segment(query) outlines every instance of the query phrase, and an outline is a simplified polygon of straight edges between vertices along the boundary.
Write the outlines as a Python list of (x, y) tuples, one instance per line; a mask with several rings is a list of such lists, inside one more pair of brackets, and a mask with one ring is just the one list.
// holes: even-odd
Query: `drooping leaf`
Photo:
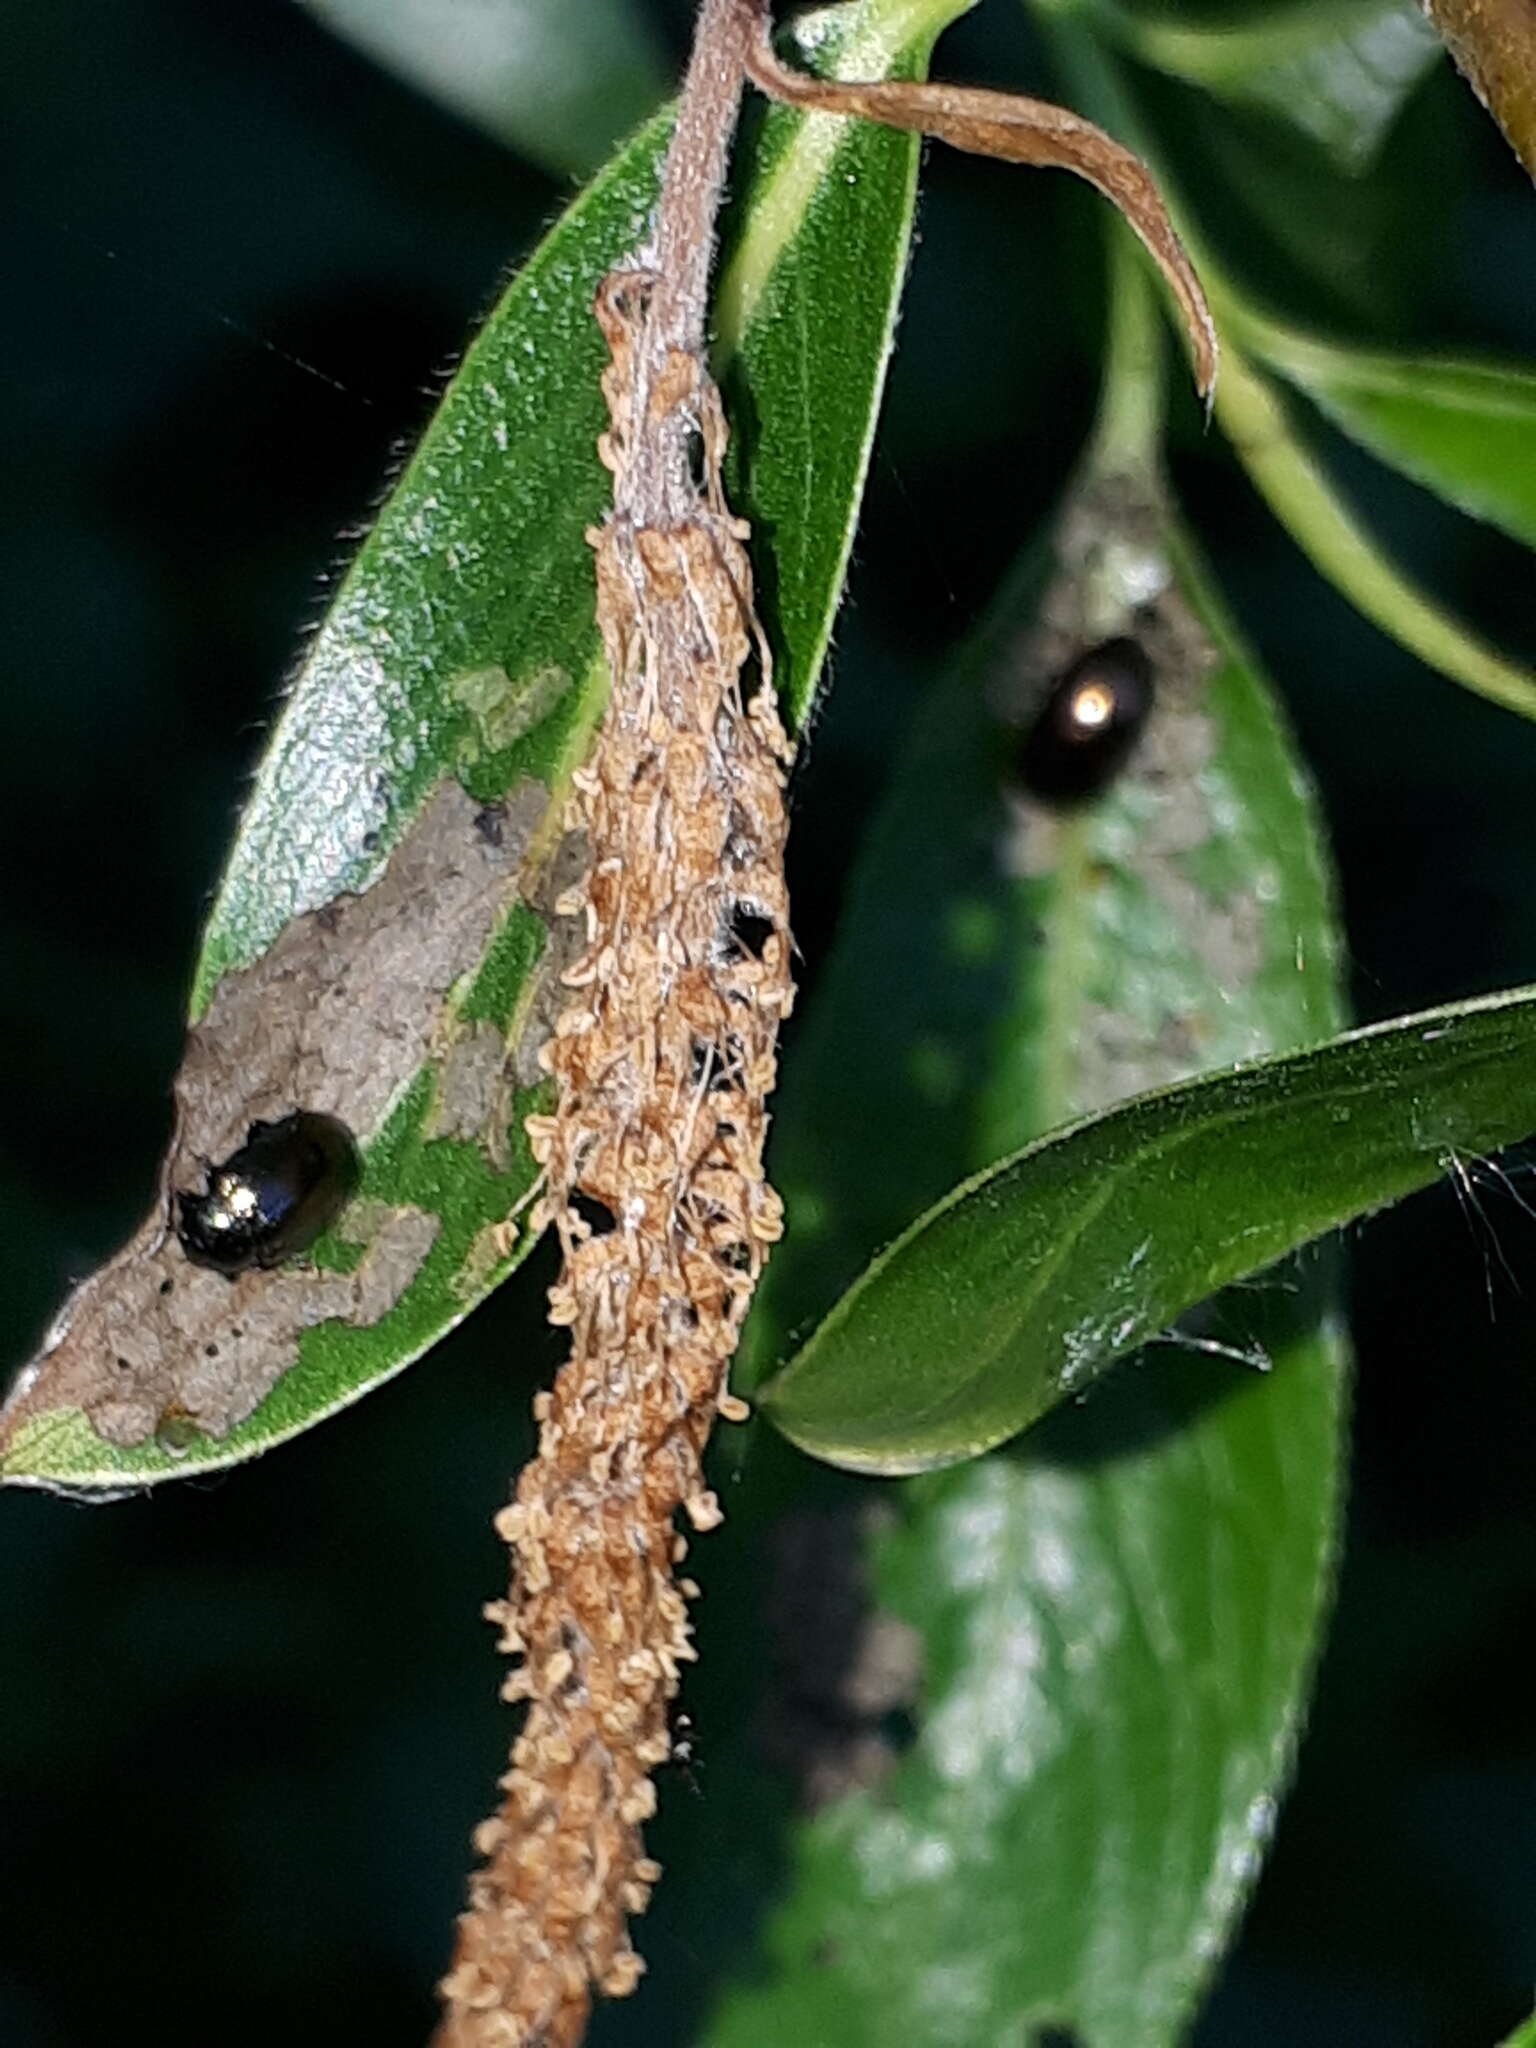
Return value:
[[(209, 925), (194, 994), (197, 1087), (183, 1086), (178, 1134), (146, 1232), (71, 1304), (68, 1328), (20, 1380), (0, 1420), (0, 1475), (21, 1483), (104, 1490), (238, 1461), (332, 1413), (417, 1356), (521, 1260), (532, 1240), (518, 1213), (534, 1179), (521, 1122), (542, 1096), (535, 1058), (562, 957), (558, 823), (564, 783), (583, 755), (605, 686), (595, 629), (587, 527), (603, 515), (608, 479), (596, 456), (603, 347), (589, 308), (598, 278), (643, 243), (666, 130), (656, 122), (577, 201), (518, 275), (475, 343), (347, 575), (299, 672), (249, 803)], [(916, 151), (901, 135), (773, 111), (742, 163), (726, 366), (744, 419), (741, 507), (756, 522), (782, 685), (796, 723), (809, 704), (840, 590), (907, 251)], [(192, 1273), (165, 1232), (172, 1195), (243, 1140), (246, 1117), (321, 1107), (350, 1123), (365, 1153), (360, 1197), (315, 1249), (316, 1267), (222, 1276)], [(860, 0), (807, 55), (862, 75), (922, 66), (934, 36), (967, 0)], [(426, 961), (408, 919), (450, 872), (463, 881), (464, 920)], [(242, 1093), (244, 1044), (260, 1046), (259, 1106)], [(806, 419), (821, 422), (813, 496), (804, 493)], [(401, 960), (413, 963), (404, 1016), (392, 1012)], [(792, 501), (798, 518), (783, 546), (773, 508)]]
[(1536, 548), (1536, 373), (1522, 367), (1444, 357), (1395, 355), (1331, 345), (1266, 318), (1239, 316), (1240, 331), (1257, 356), (1305, 394), (1343, 431), (1371, 452), (1467, 513), (1496, 525), (1514, 537)]
[(897, 1473), (940, 1468), (1007, 1440), (1219, 1288), (1260, 1272), (1291, 1251), (1436, 1179), (1459, 1157), (1493, 1151), (1536, 1131), (1536, 991), (1522, 988), (1373, 1026), (1316, 1047), (1156, 1092), (1074, 1125), (955, 1190), (871, 1265), (763, 1395), (771, 1416), (794, 1442), (852, 1470)]
[(1154, 260), (1179, 311), (1193, 357), (1198, 391), (1208, 398), (1215, 378), (1216, 331), (1197, 275), (1173, 229), (1157, 186), (1146, 166), (1109, 134), (1067, 107), (1018, 94), (939, 81), (890, 80), (849, 82), (816, 78), (780, 61), (764, 18), (758, 40), (748, 48), (747, 74), (774, 98), (805, 109), (852, 116), (937, 139), (963, 151), (1014, 164), (1067, 170), (1087, 181), (1115, 206)]
[[(1052, 2024), (1102, 2048), (1147, 2048), (1174, 2040), (1259, 1862), (1327, 1601), (1337, 1503), (1340, 1357), (1322, 1271), (1268, 1292), (1229, 1297), (1195, 1340), (1272, 1357), (1271, 1376), (1164, 1350), (1028, 1441), (936, 1477), (877, 1487), (748, 1451), (723, 1545), (750, 1519), (770, 1668), (745, 1741), (707, 1694), (703, 1732), (716, 1874), (749, 1837), (775, 1905), (699, 2038), (716, 2048), (794, 2037), (843, 2043), (1027, 2041)], [(943, 1184), (1078, 1108), (1210, 1060), (1299, 1042), (1336, 1023), (1331, 912), (1310, 803), (1264, 685), (1145, 481), (1112, 469), (1085, 484), (1063, 520), (1054, 572), (1022, 577), (981, 644), (921, 712), (857, 877), (842, 931), (781, 1088), (776, 1163), (791, 1221), (753, 1321), (754, 1352), (766, 1358)], [(1131, 629), (1157, 661), (1157, 699), (1130, 765), (1092, 808), (1065, 814), (1009, 788), (1021, 717), (1084, 643)], [(817, 1811), (772, 1825), (761, 1788), (765, 1744)], [(755, 1590), (720, 1579), (705, 1556), (706, 1688), (715, 1599), (738, 1615)]]
[(411, 84), (557, 175), (583, 176), (596, 169), (615, 142), (652, 112), (667, 90), (661, 56), (634, 0), (479, 0), (467, 7), (459, 0), (302, 0), (319, 20)]

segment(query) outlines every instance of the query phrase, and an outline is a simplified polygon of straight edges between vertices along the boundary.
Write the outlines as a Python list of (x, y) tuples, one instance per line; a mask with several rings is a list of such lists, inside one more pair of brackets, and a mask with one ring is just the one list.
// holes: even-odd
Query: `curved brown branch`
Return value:
[(937, 82), (819, 80), (785, 66), (773, 50), (767, 0), (746, 0), (755, 24), (746, 59), (748, 76), (767, 95), (807, 110), (855, 116), (936, 138), (965, 151), (1023, 165), (1066, 169), (1087, 180), (1116, 206), (1156, 261), (1178, 304), (1193, 352), (1196, 383), (1202, 397), (1209, 398), (1215, 383), (1218, 350), (1216, 330), (1196, 272), (1169, 219), (1153, 178), (1136, 156), (1088, 120), (1062, 107), (1022, 96)]

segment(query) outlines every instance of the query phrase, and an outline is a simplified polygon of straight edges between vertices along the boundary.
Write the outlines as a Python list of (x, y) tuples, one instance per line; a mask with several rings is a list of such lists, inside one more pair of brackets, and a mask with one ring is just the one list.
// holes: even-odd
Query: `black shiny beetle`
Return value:
[(1102, 793), (1121, 769), (1145, 726), (1154, 698), (1153, 668), (1143, 648), (1131, 638), (1116, 638), (1097, 645), (1080, 656), (1051, 689), (1014, 753), (1015, 778), (1027, 794), (1046, 804), (1066, 806), (1082, 803)]
[(204, 1192), (176, 1194), (176, 1229), (188, 1259), (232, 1277), (253, 1267), (270, 1268), (307, 1250), (337, 1217), (356, 1188), (360, 1167), (352, 1135), (338, 1119), (318, 1112), (298, 1111), (276, 1122), (257, 1121), (249, 1127), (245, 1144), (220, 1165), (208, 1167)]

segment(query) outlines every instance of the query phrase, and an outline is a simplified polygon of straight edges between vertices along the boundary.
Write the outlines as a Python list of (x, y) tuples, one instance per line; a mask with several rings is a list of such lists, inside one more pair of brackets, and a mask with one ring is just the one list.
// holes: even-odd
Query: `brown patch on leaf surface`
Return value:
[[(1229, 839), (1233, 829), (1218, 730), (1204, 699), (1222, 656), (1176, 578), (1169, 510), (1159, 483), (1136, 477), (1090, 471), (1069, 497), (1058, 524), (1054, 568), (1033, 622), (1006, 647), (989, 674), (989, 697), (1000, 719), (1026, 725), (1058, 675), (1097, 643), (1126, 635), (1143, 650), (1156, 676), (1156, 699), (1142, 735), (1099, 819), (1086, 826), (1099, 857), (1119, 875), (1118, 903), (1131, 885), (1143, 891), (1158, 925), (1177, 935), (1177, 953), (1201, 964), (1200, 990), (1246, 989), (1260, 969), (1265, 943), (1264, 865), (1245, 863), (1241, 886), (1218, 887), (1201, 868), (1199, 855)], [(1061, 1113), (1088, 1113), (1218, 1061), (1257, 1056), (1270, 1048), (1258, 1026), (1237, 1027), (1231, 1008), (1209, 997), (1149, 1010), (1084, 995), (1072, 1093)], [(1014, 792), (1001, 858), (1005, 869), (1021, 877), (1046, 878), (1056, 871), (1069, 836), (1086, 828), (1024, 792)], [(1152, 925), (1144, 918), (1141, 943), (1153, 943)]]
[[(521, 863), (549, 803), (543, 786), (524, 782), (506, 801), (498, 834), (477, 830), (480, 807), (452, 780), (437, 788), (372, 887), (292, 920), (261, 959), (221, 980), (207, 1012), (191, 1029), (174, 1087), (175, 1123), (152, 1210), (128, 1244), (74, 1293), (38, 1358), (24, 1370), (0, 1415), (0, 1446), (32, 1416), (80, 1408), (104, 1442), (129, 1447), (153, 1436), (164, 1417), (217, 1438), (245, 1419), (296, 1361), (303, 1330), (336, 1318), (359, 1327), (375, 1324), (401, 1299), (431, 1249), (439, 1222), (423, 1210), (356, 1204), (337, 1228), (365, 1251), (355, 1270), (340, 1274), (297, 1262), (228, 1278), (190, 1263), (174, 1230), (175, 1195), (202, 1189), (207, 1166), (238, 1151), (254, 1121), (277, 1121), (300, 1109), (337, 1116), (361, 1144), (373, 1137), (434, 1046), (457, 984), (479, 961), (518, 889)], [(507, 1107), (498, 1076), (506, 1056), (473, 1031), (450, 1053), (439, 1111), (441, 1130), (505, 1145), (494, 1123)]]

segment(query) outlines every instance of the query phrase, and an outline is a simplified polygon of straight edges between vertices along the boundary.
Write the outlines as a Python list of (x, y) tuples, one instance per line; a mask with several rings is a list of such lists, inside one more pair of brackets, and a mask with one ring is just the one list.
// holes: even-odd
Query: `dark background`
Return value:
[[(371, 68), (282, 0), (61, 0), (5, 11), (0, 136), (4, 197), (0, 516), (0, 1367), (21, 1361), (64, 1292), (137, 1218), (151, 1182), (200, 920), (279, 681), (338, 547), (502, 273), (562, 201), (561, 188)], [(253, 1468), (96, 1511), (20, 1494), (0, 1498), (0, 2033), (4, 2048), (103, 2048), (129, 2028), (180, 2044), (419, 2043), (506, 1728), (481, 1603), (505, 1568), (487, 1521), (525, 1447), (528, 1391), (552, 1360), (531, 1272), (421, 1365), (344, 1417)], [(1536, 1745), (1522, 1647), (1535, 1630), (1536, 1225), (1493, 1185), (1473, 1211), (1440, 1189), (1358, 1234), (1352, 1280), (1361, 1363), (1354, 1480), (1339, 1612), (1297, 1784), (1248, 1922), (1199, 2032), (1200, 2048), (1278, 2041), (1358, 2048), (1477, 2048), (1517, 2021), (1536, 1982)], [(1099, 253), (1091, 205), (1072, 189), (937, 155), (829, 704), (797, 801), (796, 922), (814, 975), (858, 832), (904, 714), (1058, 488), (1093, 401)], [(1341, 866), (1357, 1009), (1365, 1017), (1536, 977), (1536, 731), (1434, 678), (1362, 624), (1306, 570), (1187, 406), (1175, 466), (1188, 509), (1288, 699), (1321, 784)], [(1229, 158), (1215, 212), (1295, 308), (1337, 314), (1365, 337), (1536, 352), (1536, 198), (1469, 97), (1446, 71), (1416, 96), (1375, 179), (1352, 288), (1310, 266), (1304, 189), (1290, 252), (1256, 250)], [(1536, 655), (1531, 560), (1344, 453), (1342, 467), (1407, 559), (1514, 651)], [(945, 43), (945, 69), (1050, 88), (1016, 13), (997, 0)], [(685, 8), (655, 9), (674, 57)], [(1192, 158), (1204, 145), (1195, 114), (1176, 123)]]

